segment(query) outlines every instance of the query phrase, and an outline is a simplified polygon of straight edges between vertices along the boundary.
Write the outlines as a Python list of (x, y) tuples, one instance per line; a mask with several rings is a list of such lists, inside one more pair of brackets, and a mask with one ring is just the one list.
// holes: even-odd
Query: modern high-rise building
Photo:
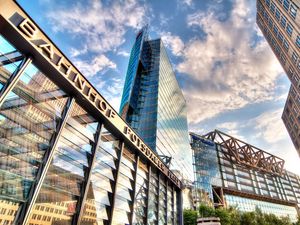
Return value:
[(257, 23), (282, 66), (285, 72), (292, 83), (287, 101), (283, 112), (282, 119), (295, 146), (300, 156), (300, 102), (298, 97), (300, 94), (300, 42), (300, 15), (299, 11), (300, 4), (300, 0), (257, 0)]
[(161, 39), (149, 40), (146, 26), (137, 35), (131, 52), (120, 108), (120, 113), (124, 119), (128, 122), (144, 141), (162, 157), (166, 159), (171, 158), (171, 169), (180, 171), (186, 178), (192, 177), (192, 153), (189, 144), (187, 121), (186, 102), (177, 81), (165, 48)]
[(93, 86), (23, 10), (14, 0), (0, 0), (0, 224), (5, 225), (51, 224), (62, 225), (80, 224), (85, 225), (99, 224), (108, 225), (143, 224), (183, 224), (182, 211), (182, 184), (178, 177), (170, 170), (159, 157), (118, 114)]
[(196, 201), (199, 203), (209, 204), (217, 207), (221, 206), (226, 207), (236, 207), (241, 211), (254, 211), (256, 207), (260, 208), (262, 212), (274, 214), (278, 216), (289, 216), (292, 221), (296, 221), (299, 212), (300, 200), (300, 177), (284, 169), (284, 162), (283, 160), (256, 147), (235, 138), (220, 131), (216, 130), (202, 136), (194, 133), (190, 133), (191, 139), (191, 144), (193, 151)]

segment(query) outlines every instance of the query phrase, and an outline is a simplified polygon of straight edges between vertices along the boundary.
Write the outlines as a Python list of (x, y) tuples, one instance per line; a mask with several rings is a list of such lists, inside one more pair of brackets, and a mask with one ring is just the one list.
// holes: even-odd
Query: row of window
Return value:
[[(296, 18), (297, 14), (298, 7), (292, 2), (289, 0), (278, 0), (279, 3), (283, 5), (284, 10), (288, 12), (294, 20)], [(270, 7), (271, 11), (275, 12), (276, 4), (271, 0), (265, 0), (266, 5), (269, 7)]]

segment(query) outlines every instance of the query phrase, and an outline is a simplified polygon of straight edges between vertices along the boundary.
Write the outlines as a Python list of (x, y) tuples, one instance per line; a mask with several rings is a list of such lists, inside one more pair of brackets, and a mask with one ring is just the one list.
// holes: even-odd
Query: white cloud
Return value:
[(85, 76), (90, 77), (88, 76), (93, 76), (100, 72), (104, 72), (108, 69), (116, 69), (116, 64), (106, 57), (106, 56), (102, 54), (95, 57), (90, 61), (85, 60), (81, 60), (77, 59), (73, 60), (73, 62), (76, 66)]
[(282, 72), (282, 68), (268, 46), (267, 42), (260, 39), (254, 44), (253, 36), (257, 35), (257, 31), (255, 23), (255, 12), (249, 10), (254, 7), (249, 6), (249, 1), (243, 0), (234, 2), (233, 9), (227, 20), (219, 21), (213, 10), (205, 13), (199, 12), (188, 16), (187, 21), (188, 26), (195, 29), (200, 29), (207, 34), (204, 39), (195, 38), (186, 43), (182, 51), (183, 61), (176, 67), (179, 72), (187, 74), (184, 89), (184, 93), (187, 100), (190, 124), (195, 124), (224, 112), (241, 108), (249, 104), (270, 100), (274, 98), (275, 82), (278, 77)]
[(171, 52), (176, 56), (181, 56), (184, 48), (184, 44), (182, 40), (181, 40), (179, 36), (173, 35), (169, 32), (165, 33), (161, 33), (161, 38), (163, 42), (166, 46), (166, 47), (170, 48)]
[[(104, 6), (100, 1), (91, 1), (91, 0), (84, 3), (76, 3), (67, 10), (64, 9), (55, 11), (48, 13), (47, 17), (49, 18), (50, 22), (54, 24), (53, 29), (56, 31), (68, 32), (76, 37), (80, 37), (82, 40), (83, 46), (78, 46), (78, 49), (87, 50), (94, 52), (101, 53), (115, 49), (125, 41), (124, 36), (126, 29), (130, 27), (135, 29), (141, 26), (140, 22), (144, 21), (145, 11), (144, 6), (139, 5), (136, 0), (114, 1), (108, 6)], [(80, 54), (77, 51), (76, 55)]]
[(117, 55), (120, 55), (125, 57), (129, 57), (130, 53), (125, 51), (121, 51), (117, 52)]
[(263, 138), (266, 142), (271, 143), (275, 143), (279, 141), (284, 139), (286, 135), (286, 129), (281, 119), (282, 111), (282, 109), (276, 109), (278, 110), (268, 111), (262, 114), (254, 119), (253, 123), (256, 124), (256, 130), (258, 131), (257, 135), (259, 138)]

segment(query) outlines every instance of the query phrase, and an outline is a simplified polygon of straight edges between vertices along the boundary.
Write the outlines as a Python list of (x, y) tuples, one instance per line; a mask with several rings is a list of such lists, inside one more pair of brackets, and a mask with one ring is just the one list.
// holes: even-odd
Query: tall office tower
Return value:
[(177, 81), (166, 51), (161, 39), (152, 40), (148, 40), (147, 27), (144, 27), (137, 35), (131, 53), (120, 108), (120, 113), (125, 120), (131, 125), (148, 145), (161, 156), (172, 157), (170, 168), (180, 171), (184, 177), (188, 178), (192, 176), (192, 153), (189, 144), (186, 109), (186, 102)]
[(284, 123), (294, 144), (294, 145), (300, 155), (300, 100), (297, 96), (300, 96), (300, 57), (300, 16), (299, 14), (300, 0), (257, 0), (257, 23), (275, 54), (280, 62), (285, 72), (292, 83), (289, 94), (282, 117)]
[(241, 211), (254, 211), (256, 207), (260, 208), (264, 213), (271, 213), (280, 216), (289, 216), (293, 222), (297, 221), (300, 203), (300, 177), (284, 169), (284, 161), (277, 157), (252, 145), (237, 139), (220, 131), (216, 130), (202, 136), (194, 133), (190, 133), (193, 152), (196, 194), (196, 199), (199, 203), (205, 203), (217, 207), (221, 206), (226, 207), (236, 207)]

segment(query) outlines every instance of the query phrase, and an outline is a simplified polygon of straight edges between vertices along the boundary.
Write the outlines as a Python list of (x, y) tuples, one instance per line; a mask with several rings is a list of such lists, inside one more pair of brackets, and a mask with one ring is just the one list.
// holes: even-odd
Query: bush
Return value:
[[(200, 217), (215, 217), (213, 216), (219, 217), (222, 225), (292, 225), (291, 220), (287, 217), (282, 217), (280, 218), (273, 214), (269, 214), (263, 213), (260, 209), (256, 208), (256, 210), (252, 212), (241, 212), (235, 208), (219, 208), (215, 209), (211, 207), (204, 205), (200, 205), (199, 209), (199, 213)], [(193, 223), (183, 223), (186, 224), (196, 224), (197, 215), (193, 214), (196, 218), (194, 217)], [(293, 224), (296, 225), (300, 225), (300, 217), (298, 222)]]
[(185, 209), (183, 213), (184, 221), (184, 225), (196, 225), (197, 221), (198, 214), (197, 211), (193, 210)]

